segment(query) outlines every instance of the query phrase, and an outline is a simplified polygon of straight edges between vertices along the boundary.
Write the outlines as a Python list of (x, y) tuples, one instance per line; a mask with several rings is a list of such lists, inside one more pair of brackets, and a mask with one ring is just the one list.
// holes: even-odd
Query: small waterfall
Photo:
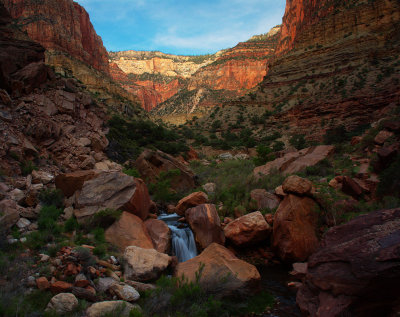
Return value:
[(171, 230), (172, 234), (172, 250), (174, 254), (178, 259), (179, 262), (184, 262), (196, 256), (197, 255), (197, 251), (193, 233), (186, 223), (182, 228), (182, 223), (178, 222), (178, 220), (181, 216), (174, 214), (161, 214), (158, 218), (166, 223)]

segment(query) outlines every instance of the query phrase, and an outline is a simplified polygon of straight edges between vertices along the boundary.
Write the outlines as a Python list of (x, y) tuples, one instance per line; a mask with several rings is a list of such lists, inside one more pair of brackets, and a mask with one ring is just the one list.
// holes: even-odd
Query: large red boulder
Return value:
[(159, 252), (164, 253), (168, 253), (171, 246), (171, 231), (165, 222), (161, 220), (155, 219), (147, 219), (144, 223), (150, 236), (153, 243), (155, 249)]
[(315, 250), (318, 245), (318, 239), (316, 233), (318, 218), (318, 206), (313, 199), (306, 197), (300, 197), (290, 194), (288, 194), (281, 203), (274, 217), (273, 232), (273, 246), (282, 260), (289, 262), (301, 262), (306, 260)]
[(92, 179), (98, 175), (98, 172), (93, 170), (81, 170), (77, 171), (63, 174), (59, 174), (55, 179), (56, 187), (62, 191), (65, 197), (69, 197), (73, 195), (77, 190), (81, 190), (83, 185), (85, 181)]
[(190, 208), (194, 207), (198, 205), (207, 203), (208, 201), (208, 196), (203, 192), (195, 192), (181, 199), (178, 203), (175, 210), (177, 214), (181, 215), (181, 216), (185, 215), (185, 211)]
[(312, 316), (395, 316), (399, 312), (400, 252), (400, 208), (397, 209), (378, 211), (356, 218), (345, 224), (330, 229), (325, 235), (321, 242), (321, 247), (308, 259), (308, 268), (305, 281), (297, 294), (297, 303), (305, 315)]
[(220, 219), (217, 211), (215, 205), (211, 204), (202, 204), (195, 207), (186, 210), (185, 215), (186, 220), (189, 224), (194, 234), (196, 242), (200, 249), (204, 249), (214, 242), (224, 245), (225, 241), (224, 233), (221, 227)]
[(261, 212), (257, 211), (245, 215), (236, 219), (228, 224), (224, 229), (224, 231), (226, 238), (238, 246), (242, 246), (246, 245), (255, 244), (259, 242), (267, 239), (271, 232), (271, 228), (265, 219)]
[(221, 297), (228, 295), (246, 295), (258, 289), (260, 278), (260, 274), (255, 266), (239, 259), (233, 255), (230, 251), (220, 244), (212, 243), (199, 255), (185, 262), (179, 263), (175, 272), (175, 276), (180, 277), (184, 276), (188, 281), (193, 282), (198, 280), (201, 286), (207, 291)]
[(76, 209), (75, 214), (79, 219), (83, 219), (93, 215), (99, 211), (107, 208), (126, 211), (130, 212), (138, 216), (143, 220), (147, 218), (150, 209), (152, 205), (150, 199), (146, 186), (142, 180), (134, 178), (123, 173), (117, 172), (104, 172), (89, 180), (85, 181), (76, 201)]
[(123, 212), (119, 220), (118, 220), (111, 226), (106, 230), (105, 234), (106, 240), (114, 245), (123, 251), (129, 246), (135, 246), (146, 249), (154, 249), (153, 244), (150, 236), (145, 225), (141, 219), (135, 215), (127, 212)]

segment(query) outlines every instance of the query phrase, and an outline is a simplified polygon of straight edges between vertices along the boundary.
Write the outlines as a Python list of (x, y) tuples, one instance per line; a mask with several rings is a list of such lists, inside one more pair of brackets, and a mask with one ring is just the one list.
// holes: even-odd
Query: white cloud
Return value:
[[(197, 49), (210, 52), (233, 46), (240, 41), (246, 40), (253, 35), (267, 32), (270, 28), (280, 23), (284, 10), (284, 0), (199, 0), (195, 1), (189, 0), (76, 0), (85, 7), (90, 14), (93, 23), (98, 30), (104, 30), (104, 34), (100, 33), (105, 43), (109, 43), (115, 50), (122, 42), (125, 50), (128, 43), (132, 43), (132, 48), (145, 50), (150, 49), (170, 50), (177, 49)], [(118, 39), (119, 33), (124, 33), (122, 39)]]

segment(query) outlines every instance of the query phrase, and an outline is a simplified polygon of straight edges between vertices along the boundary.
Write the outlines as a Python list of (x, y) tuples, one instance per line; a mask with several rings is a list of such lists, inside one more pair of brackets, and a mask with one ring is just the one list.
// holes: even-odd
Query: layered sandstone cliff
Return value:
[[(267, 65), (267, 74), (259, 86), (256, 92), (235, 101), (228, 101), (226, 105), (239, 107), (244, 104), (251, 116), (259, 116), (263, 123), (252, 127), (261, 136), (274, 130), (284, 131), (288, 136), (302, 134), (313, 140), (320, 140), (327, 130), (342, 125), (349, 131), (367, 124), (393, 110), (400, 101), (399, 83), (400, 79), (400, 35), (398, 31), (400, 26), (400, 3), (394, 0), (356, 1), (316, 1), (288, 0), (280, 37), (275, 57), (270, 59)], [(218, 114), (223, 118), (227, 115), (223, 112), (231, 111), (226, 108)], [(270, 114), (263, 119), (262, 115), (267, 109)], [(232, 122), (224, 120), (226, 128)]]
[(40, 1), (30, 0), (4, 0), (3, 2), (18, 26), (28, 34), (31, 39), (38, 42), (48, 50), (54, 50), (68, 53), (73, 57), (90, 65), (96, 69), (103, 72), (108, 72), (108, 53), (103, 45), (101, 37), (97, 35), (90, 20), (87, 12), (78, 4), (71, 0), (63, 0), (59, 1), (47, 0)]

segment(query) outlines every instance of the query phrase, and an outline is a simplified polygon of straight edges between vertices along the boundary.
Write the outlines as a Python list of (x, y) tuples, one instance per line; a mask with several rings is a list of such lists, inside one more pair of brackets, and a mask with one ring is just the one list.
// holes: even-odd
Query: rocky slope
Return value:
[[(130, 51), (110, 53), (111, 58), (129, 77), (134, 83), (157, 91), (161, 96), (161, 101), (154, 99), (150, 101), (151, 105), (145, 105), (145, 109), (153, 109), (155, 105), (167, 101), (167, 102), (155, 110), (155, 114), (164, 117), (168, 114), (172, 117), (176, 115), (199, 113), (222, 103), (224, 99), (242, 95), (255, 86), (262, 80), (266, 73), (266, 66), (269, 59), (272, 55), (279, 36), (280, 28), (276, 27), (266, 34), (261, 36), (255, 36), (248, 41), (240, 43), (233, 48), (221, 51), (213, 55), (197, 56), (181, 56), (165, 54), (160, 52), (144, 52)], [(167, 100), (175, 95), (175, 99)], [(221, 97), (215, 97), (217, 93)], [(200, 98), (205, 102), (199, 102)], [(117, 81), (119, 77), (114, 77)]]
[(85, 84), (90, 91), (105, 100), (111, 107), (117, 103), (121, 97), (130, 101), (131, 104), (138, 104), (139, 100), (136, 96), (128, 92), (115, 83), (109, 75), (109, 67), (108, 54), (100, 38), (96, 33), (90, 21), (89, 16), (83, 7), (71, 0), (53, 1), (36, 1), (8, 0), (3, 3), (14, 19), (13, 23), (26, 32), (31, 39), (38, 42), (46, 48), (46, 63), (54, 67), (55, 71), (63, 76), (73, 76)]
[[(277, 55), (268, 64), (268, 72), (255, 94), (251, 94), (234, 102), (227, 102), (226, 106), (236, 106), (219, 113), (220, 116), (233, 117), (230, 113), (235, 113), (242, 104), (250, 115), (260, 117), (260, 126), (251, 128), (261, 136), (266, 133), (266, 128), (271, 130), (284, 126), (287, 135), (305, 134), (311, 139), (320, 139), (326, 130), (342, 125), (348, 130), (352, 130), (359, 126), (364, 125), (392, 110), (394, 105), (399, 103), (399, 93), (398, 89), (400, 64), (399, 55), (399, 35), (397, 31), (400, 21), (398, 1), (344, 1), (333, 6), (333, 2), (288, 1), (282, 27), (282, 32), (277, 48)], [(271, 113), (262, 120), (262, 115), (266, 110)], [(225, 121), (226, 127), (235, 120)], [(205, 121), (208, 125), (210, 119), (206, 117)]]
[[(217, 106), (221, 106), (225, 102), (243, 95), (262, 81), (266, 73), (266, 67), (270, 59), (273, 55), (280, 33), (280, 25), (273, 28), (267, 33), (261, 36), (254, 36), (249, 41), (240, 43), (233, 48), (223, 51), (215, 61), (198, 69), (188, 80), (187, 84), (177, 95), (163, 103), (153, 110), (153, 114), (162, 118), (166, 121), (174, 123), (180, 122), (183, 115), (187, 118), (195, 116), (201, 116)], [(177, 120), (173, 119), (177, 116)]]
[(108, 55), (100, 37), (96, 33), (90, 21), (89, 16), (85, 9), (75, 2), (71, 0), (55, 1), (48, 0), (44, 1), (24, 0), (5, 0), (4, 3), (17, 25), (27, 32), (30, 38), (42, 44), (48, 50), (52, 50), (65, 52), (77, 59), (85, 62), (101, 72), (108, 72)]

